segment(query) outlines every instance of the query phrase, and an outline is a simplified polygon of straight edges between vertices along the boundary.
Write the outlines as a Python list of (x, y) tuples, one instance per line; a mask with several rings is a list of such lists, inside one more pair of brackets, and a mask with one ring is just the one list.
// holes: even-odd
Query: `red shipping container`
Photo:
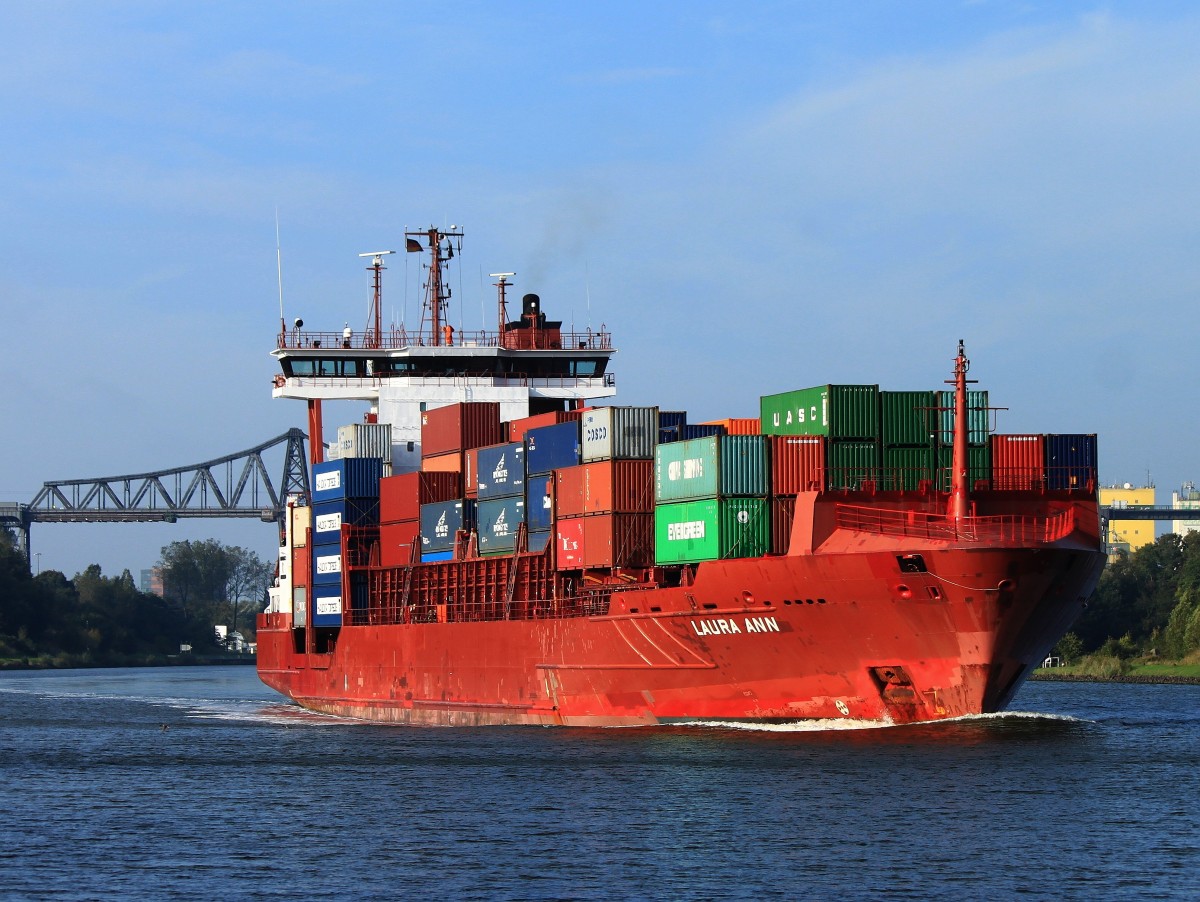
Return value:
[(585, 409), (558, 411), (535, 415), (511, 421), (508, 425), (508, 436), (507, 441), (515, 442), (523, 439), (526, 432), (531, 429), (582, 418)]
[(998, 490), (1026, 490), (1042, 488), (1046, 482), (1045, 455), (1045, 436), (1036, 434), (992, 434), (992, 486)]
[(820, 490), (824, 486), (826, 458), (824, 437), (819, 436), (770, 436), (771, 475), (771, 494), (776, 495), (793, 495), (808, 491)]
[(292, 581), (294, 586), (307, 586), (310, 581), (309, 576), (311, 569), (311, 562), (310, 549), (306, 546), (294, 546), (292, 550)]
[(795, 496), (775, 496), (770, 501), (771, 529), (769, 547), (769, 553), (779, 555), (786, 554), (789, 549), (795, 512), (796, 500)]
[(500, 416), (500, 406), (498, 402), (461, 402), (422, 412), (422, 422), (421, 437), (423, 458), (501, 443), (503, 438)]
[(653, 460), (607, 460), (557, 470), (557, 480), (555, 490), (555, 516), (566, 517), (606, 513), (652, 513), (654, 508)]
[(392, 523), (420, 519), (420, 505), (451, 500), (461, 497), (461, 475), (453, 472), (413, 472), (380, 479), (380, 523)]
[(462, 475), (465, 453), (461, 451), (451, 451), (451, 452), (422, 458), (421, 465), (422, 472), (451, 472)]
[(645, 513), (619, 513), (588, 516), (561, 521), (556, 524), (556, 536), (558, 552), (557, 566), (559, 570), (588, 568), (640, 568), (654, 566), (654, 515)]
[(418, 545), (416, 560), (420, 560), (419, 545), (420, 520), (411, 520), (397, 523), (382, 524), (379, 531), (380, 551), (380, 562), (382, 566), (389, 567), (405, 566), (413, 561), (413, 546)]

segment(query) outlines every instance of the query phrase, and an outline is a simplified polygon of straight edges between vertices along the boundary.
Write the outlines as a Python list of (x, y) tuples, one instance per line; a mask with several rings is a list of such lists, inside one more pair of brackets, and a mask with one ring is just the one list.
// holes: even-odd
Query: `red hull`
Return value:
[(520, 619), (345, 626), (327, 635), (328, 649), (320, 654), (305, 630), (293, 630), (288, 614), (261, 615), (258, 636), (259, 672), (266, 683), (311, 710), (378, 721), (453, 725), (487, 724), (635, 725), (701, 720), (758, 721), (843, 718), (898, 723), (933, 720), (1002, 709), (1082, 609), (1102, 570), (1094, 503), (1010, 497), (1000, 506), (1017, 510), (1035, 504), (1042, 516), (1071, 514), (1067, 534), (1031, 541), (1008, 530), (1001, 536), (914, 537), (904, 528), (859, 522), (816, 493), (801, 497), (789, 555), (702, 563), (690, 585), (614, 592), (606, 616), (539, 616), (529, 607)]

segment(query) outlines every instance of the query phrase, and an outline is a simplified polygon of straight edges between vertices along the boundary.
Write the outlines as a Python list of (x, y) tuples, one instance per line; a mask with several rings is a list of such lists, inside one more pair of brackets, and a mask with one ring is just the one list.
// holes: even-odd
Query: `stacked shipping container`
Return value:
[(378, 532), (382, 460), (378, 458), (347, 458), (315, 464), (313, 468), (311, 546), (312, 568), (312, 626), (341, 626), (346, 595), (352, 602), (365, 600), (365, 583), (357, 587), (345, 578), (349, 563), (366, 564), (365, 556), (376, 543)]
[(653, 519), (653, 500), (650, 488), (652, 460), (659, 435), (659, 410), (652, 407), (615, 407), (587, 410), (580, 422), (579, 459), (574, 466), (556, 467), (553, 488), (557, 566), (560, 570), (603, 568), (645, 568), (654, 564)]

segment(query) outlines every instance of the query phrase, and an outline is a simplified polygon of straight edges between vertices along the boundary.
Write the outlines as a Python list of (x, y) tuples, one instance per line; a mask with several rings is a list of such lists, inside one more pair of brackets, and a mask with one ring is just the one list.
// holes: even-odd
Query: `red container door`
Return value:
[(425, 411), (422, 415), (422, 456), (426, 457), (501, 443), (503, 434), (498, 402), (461, 402)]
[(584, 565), (584, 518), (569, 519), (556, 521), (556, 531), (557, 569), (562, 570), (581, 569)]
[(599, 514), (581, 518), (583, 525), (584, 566), (590, 568), (639, 568), (652, 566), (654, 558), (653, 535), (653, 514)]
[(780, 555), (788, 554), (795, 512), (796, 500), (794, 496), (776, 496), (770, 500), (771, 528), (769, 547), (771, 554)]
[(793, 495), (808, 491), (820, 490), (824, 487), (826, 462), (824, 437), (818, 436), (770, 436), (770, 445), (772, 481), (771, 494), (776, 495)]
[(1042, 488), (1045, 484), (1045, 437), (1037, 434), (993, 434), (992, 439), (992, 471), (993, 487), (997, 490), (1018, 491)]

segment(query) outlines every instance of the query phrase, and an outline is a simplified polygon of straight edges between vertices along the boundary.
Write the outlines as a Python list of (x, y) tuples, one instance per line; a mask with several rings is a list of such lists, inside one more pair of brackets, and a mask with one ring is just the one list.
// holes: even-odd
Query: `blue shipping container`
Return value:
[(312, 507), (312, 541), (314, 545), (340, 541), (341, 529), (342, 525), (359, 526), (379, 525), (379, 505), (378, 498), (374, 499), (341, 499), (330, 501), (315, 502)]
[(343, 571), (342, 549), (340, 541), (331, 544), (313, 545), (311, 551), (312, 557), (313, 581), (314, 585), (320, 585), (341, 584)]
[(420, 521), (421, 529), (421, 548), (423, 552), (453, 550), (457, 531), (462, 530), (469, 530), (474, 527), (476, 506), (473, 500), (452, 500), (421, 505)]
[(543, 552), (550, 540), (551, 532), (547, 531), (530, 531), (527, 536), (528, 542), (528, 551), (535, 553)]
[(552, 499), (548, 491), (552, 475), (541, 475), (528, 477), (525, 512), (526, 520), (530, 532), (548, 530), (552, 527), (553, 517)]
[(424, 552), (421, 555), (421, 562), (436, 562), (452, 560), (454, 554), (453, 550), (444, 551)]
[(340, 583), (336, 585), (317, 585), (312, 588), (313, 609), (312, 625), (316, 627), (337, 627), (342, 625), (343, 615), (343, 606), (342, 591)]
[(535, 428), (528, 431), (525, 436), (526, 455), (525, 460), (527, 475), (542, 475), (547, 474), (558, 468), (579, 465), (581, 450), (580, 433), (580, 424), (578, 419), (557, 424)]
[(1098, 457), (1097, 450), (1097, 436), (1093, 434), (1050, 434), (1045, 436), (1045, 460), (1047, 485), (1051, 489), (1087, 489), (1090, 485), (1094, 488), (1097, 484)]
[(523, 494), (525, 483), (525, 453), (523, 441), (481, 448), (478, 451), (477, 488), (479, 500), (483, 500), (502, 497), (519, 496)]
[(518, 528), (525, 520), (525, 504), (523, 498), (511, 497), (479, 501), (477, 509), (478, 535), (478, 546), (480, 553), (506, 551), (515, 551)]
[(378, 458), (349, 458), (313, 464), (312, 499), (314, 503), (348, 498), (353, 499), (379, 499), (379, 483), (382, 476), (382, 460)]

